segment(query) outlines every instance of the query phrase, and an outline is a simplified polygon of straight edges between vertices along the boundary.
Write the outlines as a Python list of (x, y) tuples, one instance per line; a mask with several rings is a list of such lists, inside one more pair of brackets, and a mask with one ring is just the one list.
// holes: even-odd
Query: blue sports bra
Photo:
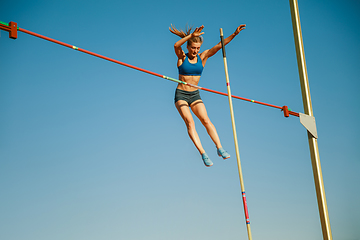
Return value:
[(188, 55), (187, 53), (185, 59), (183, 62), (178, 68), (179, 72), (179, 74), (183, 75), (194, 76), (201, 76), (203, 69), (202, 61), (199, 55), (197, 57), (198, 60), (197, 63), (190, 63), (188, 60)]

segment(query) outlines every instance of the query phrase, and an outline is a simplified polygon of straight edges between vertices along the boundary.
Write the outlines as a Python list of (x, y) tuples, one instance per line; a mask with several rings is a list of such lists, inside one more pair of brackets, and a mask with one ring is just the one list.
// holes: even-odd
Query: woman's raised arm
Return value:
[[(203, 52), (202, 54), (204, 55), (202, 59), (206, 61), (207, 59), (208, 58), (214, 55), (222, 48), (221, 43), (220, 41), (219, 43), (210, 49)], [(237, 28), (235, 32), (228, 37), (224, 39), (224, 45), (226, 45), (234, 39), (240, 32), (241, 31), (245, 29), (246, 25), (244, 24), (243, 24), (238, 27)]]

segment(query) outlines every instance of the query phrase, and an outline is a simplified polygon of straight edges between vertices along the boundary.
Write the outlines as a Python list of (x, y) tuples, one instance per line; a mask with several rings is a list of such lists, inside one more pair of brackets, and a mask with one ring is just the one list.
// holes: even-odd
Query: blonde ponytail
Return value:
[(171, 27), (169, 27), (170, 32), (182, 38), (183, 38), (191, 34), (192, 27), (189, 27), (187, 24), (186, 28), (186, 32), (185, 32), (182, 30), (181, 29), (179, 30), (171, 24)]
[[(191, 34), (192, 27), (186, 26), (186, 30), (185, 32), (182, 30), (181, 29), (179, 30), (171, 24), (171, 27), (169, 27), (170, 32), (182, 38), (183, 38)], [(199, 37), (195, 37), (191, 38), (187, 41), (187, 45), (188, 45), (193, 42), (198, 43), (202, 43), (203, 41), (202, 37), (201, 36)]]

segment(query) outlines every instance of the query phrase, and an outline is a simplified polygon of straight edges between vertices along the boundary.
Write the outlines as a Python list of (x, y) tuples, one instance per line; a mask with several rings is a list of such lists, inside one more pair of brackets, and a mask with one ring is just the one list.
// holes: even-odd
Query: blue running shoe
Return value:
[(204, 154), (203, 152), (202, 156), (202, 160), (203, 160), (206, 167), (210, 167), (214, 164), (213, 163), (205, 152)]
[(230, 158), (230, 155), (222, 148), (221, 148), (217, 149), (217, 151), (218, 155), (224, 159), (226, 159)]

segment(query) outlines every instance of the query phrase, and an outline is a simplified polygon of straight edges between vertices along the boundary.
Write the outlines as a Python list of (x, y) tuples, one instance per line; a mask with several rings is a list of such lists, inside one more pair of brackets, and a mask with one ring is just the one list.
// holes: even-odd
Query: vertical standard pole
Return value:
[[(301, 86), (302, 96), (304, 108), (304, 113), (308, 115), (313, 116), (313, 112), (310, 93), (309, 84), (306, 65), (302, 35), (301, 28), (298, 5), (297, 0), (290, 0), (290, 5), (295, 43), (297, 58), (299, 74)], [(314, 178), (316, 192), (321, 223), (323, 236), (323, 240), (331, 240), (332, 238), (328, 211), (327, 206), (324, 186), (321, 167), (318, 146), (316, 137), (315, 139), (309, 131), (308, 133), (308, 139), (311, 158)]]
[(230, 109), (233, 132), (236, 154), (238, 169), (241, 188), (243, 204), (247, 229), (248, 235), (249, 240), (252, 240), (251, 232), (249, 215), (248, 212), (244, 185), (243, 181), (241, 165), (240, 158), (238, 143), (236, 130), (234, 114), (233, 109), (232, 98), (229, 80), (227, 63), (225, 49), (223, 35), (223, 31), (221, 27), (220, 30), (220, 35), (222, 47), (223, 56), (225, 71), (226, 80), (228, 96)]

